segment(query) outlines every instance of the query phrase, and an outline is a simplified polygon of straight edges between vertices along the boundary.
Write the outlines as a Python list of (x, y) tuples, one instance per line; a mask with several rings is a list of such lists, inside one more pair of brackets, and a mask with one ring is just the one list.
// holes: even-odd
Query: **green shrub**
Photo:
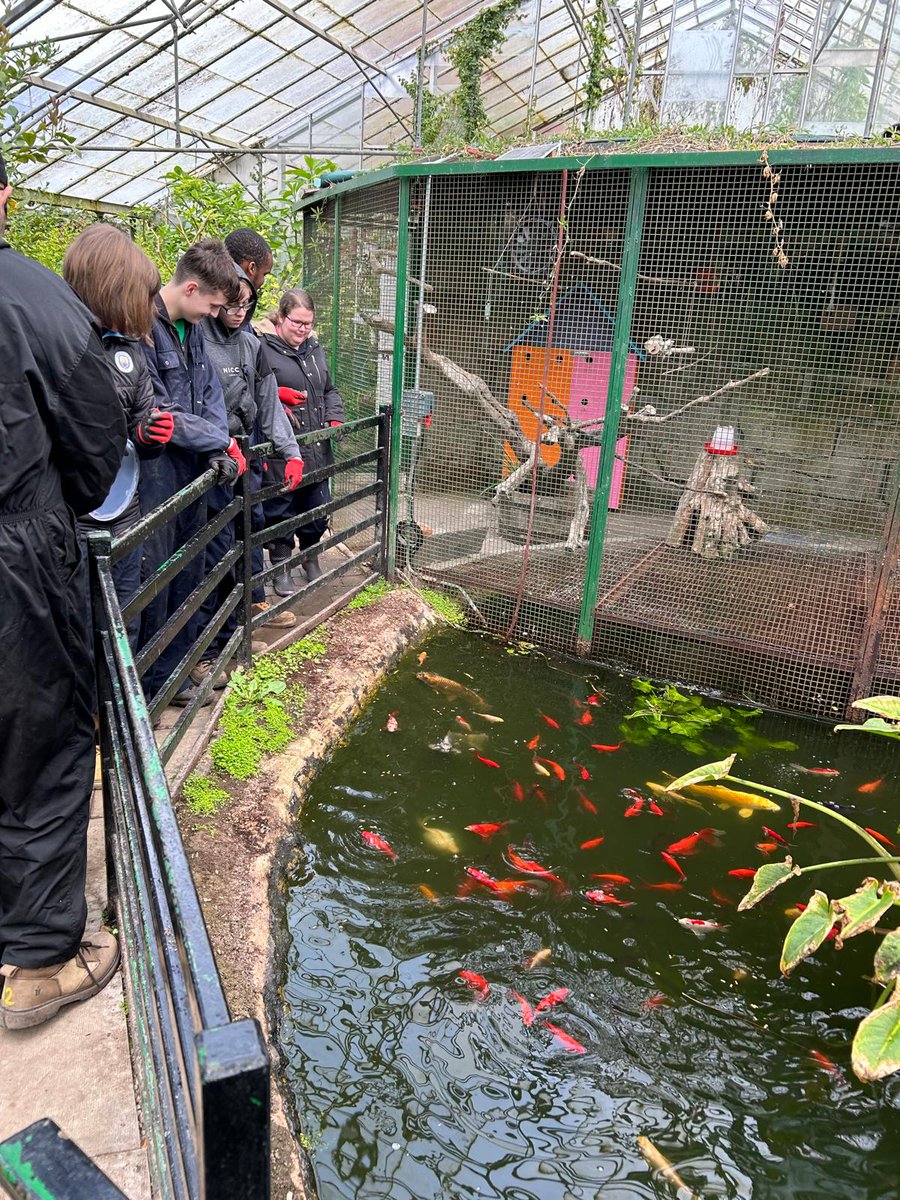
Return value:
[(183, 786), (182, 795), (188, 811), (197, 816), (211, 816), (216, 814), (219, 810), (230, 798), (229, 793), (220, 787), (209, 777), (195, 773), (188, 778)]
[(465, 612), (456, 600), (439, 591), (431, 589), (421, 589), (418, 594), (432, 609), (436, 614), (449, 624), (458, 627), (465, 623)]
[(362, 589), (359, 593), (350, 600), (346, 607), (349, 610), (357, 610), (366, 608), (394, 590), (394, 585), (385, 579), (380, 579)]

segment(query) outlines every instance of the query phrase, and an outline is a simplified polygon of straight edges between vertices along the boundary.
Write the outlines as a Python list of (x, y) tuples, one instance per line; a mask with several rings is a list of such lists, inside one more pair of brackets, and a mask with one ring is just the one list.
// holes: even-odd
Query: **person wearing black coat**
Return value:
[[(262, 341), (264, 354), (276, 378), (279, 398), (297, 434), (342, 425), (345, 418), (343, 402), (331, 379), (323, 350), (312, 332), (315, 314), (315, 304), (310, 294), (302, 289), (291, 289), (282, 296), (274, 321), (275, 333), (264, 334)], [(271, 562), (280, 565), (272, 580), (275, 593), (284, 597), (296, 591), (287, 561), (293, 553), (295, 535), (301, 551), (317, 545), (328, 527), (328, 518), (324, 515), (299, 528), (296, 532), (276, 538), (267, 543)], [(267, 528), (293, 515), (306, 513), (327, 503), (330, 498), (329, 480), (323, 479), (267, 501), (264, 506)], [(304, 476), (334, 463), (330, 439), (301, 446)], [(304, 562), (307, 578), (311, 583), (322, 575), (317, 555), (310, 555)]]
[[(64, 1004), (93, 995), (111, 979), (118, 962), (118, 944), (108, 930), (86, 936), (86, 839), (94, 769), (93, 674), (85, 612), (85, 575), (74, 519), (94, 509), (105, 497), (121, 463), (126, 437), (125, 420), (93, 317), (57, 275), (17, 253), (0, 237), (0, 540), (0, 961), (4, 978), (0, 992), (0, 1024), (8, 1029), (28, 1028), (52, 1017)], [(0, 236), (6, 227), (5, 205), (11, 191), (0, 156)]]
[[(155, 296), (162, 283), (156, 266), (122, 231), (107, 223), (97, 222), (77, 236), (67, 249), (62, 270), (63, 277), (101, 325), (103, 348), (111, 364), (119, 398), (126, 421), (130, 448), (112, 489), (100, 509), (78, 519), (79, 532), (84, 538), (91, 530), (105, 529), (117, 538), (142, 518), (138, 486), (141, 461), (157, 457), (164, 452), (174, 429), (174, 416), (155, 407), (153, 386), (142, 347), (151, 332)], [(139, 546), (113, 563), (111, 570), (120, 604), (123, 608), (139, 589), (143, 547)], [(140, 627), (140, 615), (128, 622), (129, 641), (135, 650)]]

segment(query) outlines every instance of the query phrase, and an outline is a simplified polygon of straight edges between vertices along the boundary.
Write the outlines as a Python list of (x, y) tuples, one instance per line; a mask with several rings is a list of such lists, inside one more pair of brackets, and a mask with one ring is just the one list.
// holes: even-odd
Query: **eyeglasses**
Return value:
[(298, 320), (286, 315), (284, 319), (286, 323), (287, 323), (298, 329), (305, 328), (312, 328), (314, 322), (313, 320), (305, 321)]
[(237, 304), (224, 307), (223, 311), (228, 315), (236, 315), (248, 311), (252, 306), (252, 302), (248, 300), (247, 302)]

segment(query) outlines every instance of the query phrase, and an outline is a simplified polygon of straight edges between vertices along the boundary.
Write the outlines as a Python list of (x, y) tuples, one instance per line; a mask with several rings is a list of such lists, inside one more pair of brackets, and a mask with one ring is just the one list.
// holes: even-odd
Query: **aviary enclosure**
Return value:
[(897, 462), (900, 427), (900, 151), (833, 149), (595, 156), (400, 166), (351, 181), (305, 202), (306, 283), (319, 299), (318, 329), (351, 412), (363, 415), (388, 402), (395, 406), (395, 560), (419, 577), (461, 589), (488, 626), (621, 669), (719, 690), (728, 697), (825, 717), (841, 714), (852, 698), (896, 689), (900, 663), (900, 597), (894, 584), (900, 527)]

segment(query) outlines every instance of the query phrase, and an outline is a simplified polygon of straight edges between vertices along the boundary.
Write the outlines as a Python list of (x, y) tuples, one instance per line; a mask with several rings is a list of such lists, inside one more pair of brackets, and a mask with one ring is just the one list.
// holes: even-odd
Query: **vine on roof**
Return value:
[(459, 85), (451, 100), (461, 121), (464, 138), (469, 142), (477, 140), (487, 124), (487, 116), (481, 92), (481, 78), (485, 66), (505, 41), (507, 27), (522, 5), (522, 0), (502, 0), (484, 10), (454, 33), (448, 49), (448, 57), (458, 73)]
[(39, 121), (26, 125), (17, 102), (8, 98), (24, 92), (30, 87), (30, 76), (39, 74), (52, 63), (56, 49), (48, 39), (37, 45), (19, 48), (11, 46), (11, 34), (5, 25), (0, 24), (0, 124), (3, 130), (3, 155), (11, 178), (15, 180), (17, 167), (30, 164), (45, 164), (54, 152), (71, 150), (76, 140), (67, 130), (59, 104), (55, 98), (51, 99)]

